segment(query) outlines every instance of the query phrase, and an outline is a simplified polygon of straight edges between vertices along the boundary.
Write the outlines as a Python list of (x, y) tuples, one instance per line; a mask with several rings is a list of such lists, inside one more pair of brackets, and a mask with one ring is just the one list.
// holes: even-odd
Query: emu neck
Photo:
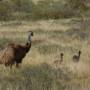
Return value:
[(79, 59), (80, 57), (80, 52), (79, 54)]
[(30, 41), (26, 43), (26, 52), (28, 52), (30, 50), (31, 46), (31, 42)]

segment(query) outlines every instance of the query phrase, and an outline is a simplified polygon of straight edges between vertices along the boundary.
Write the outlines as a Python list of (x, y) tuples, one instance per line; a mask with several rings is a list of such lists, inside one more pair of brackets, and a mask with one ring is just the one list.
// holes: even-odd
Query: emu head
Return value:
[(31, 42), (31, 37), (33, 36), (33, 32), (32, 31), (28, 31), (28, 42)]

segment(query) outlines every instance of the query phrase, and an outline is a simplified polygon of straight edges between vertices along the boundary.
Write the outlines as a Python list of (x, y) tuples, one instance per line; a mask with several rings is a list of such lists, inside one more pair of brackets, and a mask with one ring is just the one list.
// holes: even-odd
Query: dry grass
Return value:
[[(3, 47), (8, 43), (10, 42), (25, 43), (27, 39), (27, 32), (28, 30), (32, 30), (34, 33), (33, 42), (31, 50), (24, 59), (21, 67), (18, 71), (14, 66), (12, 70), (9, 70), (9, 68), (5, 68), (5, 67), (1, 65), (0, 68), (0, 90), (90, 90), (90, 33), (89, 29), (90, 29), (89, 23), (90, 25), (90, 21), (88, 18), (88, 23), (85, 24), (80, 21), (81, 20), (73, 19), (63, 19), (61, 20), (55, 20), (37, 21), (27, 22), (23, 21), (18, 24), (18, 21), (12, 22), (2, 22), (0, 25), (0, 46)], [(53, 61), (60, 58), (60, 53), (63, 52), (64, 54), (64, 62), (57, 68), (54, 67)], [(77, 53), (79, 49), (82, 51), (80, 62), (76, 63), (72, 61), (72, 56), (76, 53)]]

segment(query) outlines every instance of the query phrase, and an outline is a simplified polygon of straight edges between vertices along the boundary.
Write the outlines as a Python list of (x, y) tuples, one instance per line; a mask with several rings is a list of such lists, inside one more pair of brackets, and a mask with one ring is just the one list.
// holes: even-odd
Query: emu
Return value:
[(14, 43), (10, 43), (6, 46), (8, 47), (6, 47), (2, 50), (0, 52), (0, 64), (5, 64), (3, 65), (8, 66), (12, 67), (13, 64), (16, 64), (16, 67), (19, 67), (19, 64), (22, 63), (22, 60), (26, 55), (31, 48), (31, 42), (32, 44), (31, 40), (31, 36), (33, 36), (33, 32), (31, 31), (27, 32), (29, 33), (28, 38), (28, 39), (25, 45), (18, 44)]
[(73, 61), (76, 62), (78, 62), (80, 60), (81, 52), (79, 49), (78, 55), (74, 55), (73, 57)]
[(65, 54), (61, 53), (60, 54), (60, 60), (55, 60), (54, 63), (57, 68), (63, 61), (63, 55)]

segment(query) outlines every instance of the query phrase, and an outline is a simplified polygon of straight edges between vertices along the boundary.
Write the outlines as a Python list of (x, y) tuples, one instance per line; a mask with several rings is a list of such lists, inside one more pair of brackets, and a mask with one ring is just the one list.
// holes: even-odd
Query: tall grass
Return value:
[[(90, 40), (89, 33), (89, 20), (85, 26), (86, 30), (82, 29), (81, 24), (83, 23), (82, 22), (76, 19), (75, 20), (69, 19), (65, 19), (63, 20), (56, 20), (52, 22), (52, 20), (50, 21), (43, 21), (23, 22), (23, 24), (19, 24), (19, 25), (12, 23), (10, 25), (9, 21), (7, 25), (7, 22), (0, 26), (0, 46), (1, 48), (6, 46), (8, 42), (20, 43), (24, 44), (26, 42), (27, 38), (27, 32), (28, 30), (32, 30), (34, 32), (34, 36), (32, 39), (32, 46), (31, 50), (26, 56), (23, 60), (21, 67), (18, 70), (14, 65), (10, 71), (10, 68), (8, 67), (5, 68), (4, 65), (0, 65), (0, 90), (89, 90), (90, 88), (90, 59), (89, 61), (90, 56), (90, 52), (89, 47), (90, 49), (90, 45), (89, 38)], [(81, 57), (79, 62), (77, 63), (73, 62), (72, 60), (72, 56), (77, 53), (79, 49), (82, 51)], [(55, 60), (60, 59), (60, 53), (63, 52), (64, 54), (64, 60), (62, 64), (60, 66), (56, 67), (53, 62)], [(53, 27), (55, 26), (59, 27), (57, 28)]]

